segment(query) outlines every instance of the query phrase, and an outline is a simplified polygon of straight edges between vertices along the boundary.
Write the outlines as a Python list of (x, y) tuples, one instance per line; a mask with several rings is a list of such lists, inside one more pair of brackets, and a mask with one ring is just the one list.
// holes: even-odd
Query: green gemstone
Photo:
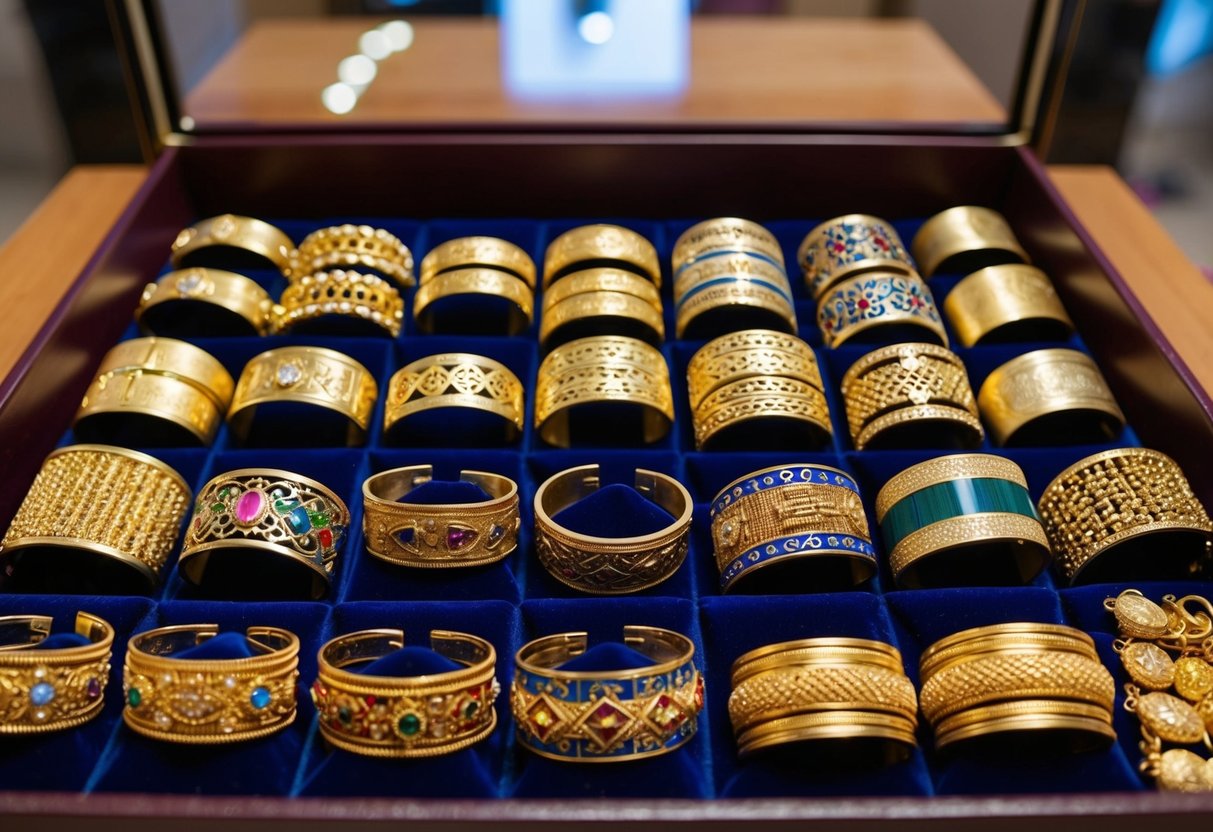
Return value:
[(421, 729), (421, 720), (416, 714), (406, 714), (399, 719), (398, 726), (400, 733), (404, 736), (413, 736)]
[(470, 701), (465, 706), (463, 713), (464, 719), (470, 719), (476, 714), (479, 708), (479, 704), (474, 701)]
[(227, 499), (231, 492), (229, 487), (224, 487), (218, 491), (217, 496), (220, 500)]
[(216, 502), (212, 504), (211, 509), (214, 513), (222, 513), (226, 512), (227, 508), (225, 503), (221, 502)]
[(293, 509), (299, 504), (297, 500), (289, 498), (279, 498), (274, 501), (273, 506), (275, 512), (280, 515), (285, 515)]
[(312, 524), (316, 528), (323, 528), (329, 526), (329, 518), (327, 514), (323, 512), (319, 512), (307, 511)]
[(127, 700), (130, 707), (135, 708), (139, 706), (142, 700), (142, 696), (140, 691), (136, 688), (132, 687), (128, 690)]

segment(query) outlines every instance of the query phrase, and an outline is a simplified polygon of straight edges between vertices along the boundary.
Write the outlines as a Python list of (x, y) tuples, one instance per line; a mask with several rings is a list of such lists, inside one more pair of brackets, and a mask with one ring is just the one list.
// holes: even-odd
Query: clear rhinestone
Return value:
[(280, 365), (277, 370), (276, 377), (277, 384), (282, 387), (289, 387), (298, 383), (302, 380), (303, 374), (302, 370), (298, 364), (291, 362)]

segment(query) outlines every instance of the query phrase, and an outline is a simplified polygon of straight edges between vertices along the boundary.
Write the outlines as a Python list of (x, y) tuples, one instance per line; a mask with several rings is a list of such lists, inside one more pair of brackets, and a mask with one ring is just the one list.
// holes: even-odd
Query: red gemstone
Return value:
[(333, 535), (330, 529), (326, 528), (318, 531), (318, 539), (322, 547), (327, 548), (331, 547), (333, 544)]
[(867, 309), (870, 304), (866, 299), (860, 298), (857, 303), (858, 308), (863, 309)]
[(697, 679), (694, 695), (694, 701), (697, 710), (702, 709), (704, 702), (704, 684), (703, 677), (699, 676)]
[(841, 253), (845, 251), (845, 245), (842, 243), (834, 243), (834, 251), (837, 253)]
[(883, 250), (887, 250), (889, 246), (888, 242), (884, 238), (880, 237), (874, 237), (873, 241), (875, 245)]
[(596, 729), (604, 742), (609, 743), (621, 730), (625, 721), (622, 714), (612, 705), (608, 702), (602, 702), (594, 712), (597, 722)]
[(369, 695), (365, 697), (366, 704), (369, 706), (375, 705), (376, 701), (376, 697), (372, 695)]

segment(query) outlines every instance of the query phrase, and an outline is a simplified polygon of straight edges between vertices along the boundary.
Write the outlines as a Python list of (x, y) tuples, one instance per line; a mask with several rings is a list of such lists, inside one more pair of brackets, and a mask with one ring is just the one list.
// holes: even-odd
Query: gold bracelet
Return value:
[(543, 297), (543, 307), (545, 311), (577, 295), (605, 292), (629, 295), (642, 301), (658, 312), (662, 311), (662, 302), (658, 288), (650, 281), (633, 273), (619, 269), (598, 267), (581, 270), (567, 275), (545, 290)]
[(796, 336), (770, 330), (750, 329), (726, 334), (709, 341), (692, 356), (687, 369), (688, 396), (693, 410), (699, 407), (705, 397), (724, 385), (747, 378), (765, 376), (781, 376), (798, 380), (824, 391), (824, 386), (816, 358), (808, 344)]
[(114, 628), (100, 617), (79, 611), (75, 619), (75, 633), (89, 640), (90, 644), (52, 649), (33, 649), (51, 635), (53, 617), (36, 615), (14, 615), (0, 617), (0, 736), (42, 734), (74, 728), (94, 719), (104, 707), (104, 691), (109, 678)]
[[(186, 531), (178, 566), (181, 576), (194, 585), (220, 589), (226, 596), (273, 591), (275, 596), (292, 597), (300, 594), (316, 600), (327, 594), (337, 556), (348, 529), (350, 514), (343, 501), (322, 483), (290, 472), (273, 469), (249, 468), (227, 472), (210, 480), (199, 492), (192, 519)], [(212, 561), (251, 562), (259, 556), (290, 568), (275, 576), (273, 587), (216, 587), (207, 574)]]
[[(0, 545), (6, 567), (18, 581), (28, 571), (45, 587), (42, 591), (74, 587), (76, 592), (125, 590), (124, 594), (151, 593), (176, 542), (178, 532), (190, 506), (191, 492), (184, 479), (168, 465), (148, 455), (123, 448), (100, 445), (76, 445), (57, 448), (45, 460)], [(90, 581), (80, 556), (87, 556), (95, 568), (96, 587)]]
[(941, 437), (940, 441), (931, 441), (929, 446), (940, 447), (952, 443), (968, 448), (980, 446), (984, 433), (964, 364), (959, 357), (944, 347), (928, 344), (909, 343), (880, 348), (860, 358), (843, 375), (841, 390), (846, 408), (849, 431), (856, 449), (863, 450), (875, 444), (882, 448), (912, 447), (912, 442), (925, 440), (924, 431), (931, 430), (931, 437)]
[(202, 220), (179, 232), (172, 245), (172, 263), (175, 268), (210, 265), (204, 261), (216, 259), (213, 249), (219, 248), (240, 250), (265, 262), (272, 268), (285, 274), (289, 272), (294, 243), (282, 230), (264, 221), (246, 216), (224, 214)]
[(717, 256), (722, 253), (743, 253), (757, 255), (783, 267), (784, 263), (782, 249), (776, 237), (762, 225), (748, 220), (734, 217), (722, 217), (702, 221), (692, 226), (680, 235), (674, 244), (672, 258), (673, 270), (676, 276), (684, 268), (702, 258)]
[[(574, 340), (566, 337), (571, 330), (596, 332), (607, 331), (614, 335), (634, 337), (653, 346), (659, 346), (665, 337), (664, 322), (660, 306), (656, 308), (639, 297), (621, 292), (598, 291), (571, 296), (560, 302), (550, 306), (546, 304), (540, 326), (539, 339), (542, 347), (549, 349)], [(557, 286), (571, 278), (565, 278)]]
[(596, 594), (624, 594), (643, 590), (665, 581), (677, 571), (685, 559), (691, 527), (693, 501), (686, 487), (668, 475), (637, 468), (633, 487), (640, 495), (664, 509), (674, 518), (664, 529), (637, 537), (599, 537), (572, 531), (553, 519), (559, 512), (596, 492), (601, 486), (598, 464), (590, 464), (567, 469), (548, 478), (537, 490), (534, 498), (535, 546), (540, 561), (552, 576), (566, 585), (584, 592)]
[(397, 371), (390, 379), (384, 418), (385, 433), (404, 428), (408, 418), (416, 414), (440, 408), (467, 408), (486, 412), (500, 418), (505, 431), (504, 440), (507, 444), (516, 440), (524, 428), (524, 396), (522, 384), (509, 368), (493, 359), (468, 353), (445, 353), (430, 356), (414, 361)]
[(847, 473), (833, 467), (812, 464), (792, 464), (757, 470), (731, 483), (717, 493), (710, 507), (711, 531), (716, 562), (721, 574), (721, 590), (728, 593), (738, 582), (774, 564), (786, 565), (805, 558), (834, 558), (849, 566), (853, 583), (858, 584), (870, 578), (876, 571), (876, 556), (857, 484)]
[(456, 269), (473, 268), (488, 269), (507, 273), (522, 280), (532, 291), (536, 284), (535, 264), (527, 253), (520, 247), (503, 239), (486, 236), (469, 236), (446, 241), (432, 248), (420, 262), (420, 284), (425, 284), (439, 274)]
[(945, 297), (943, 309), (963, 345), (969, 347), (986, 342), (1009, 340), (1036, 341), (1063, 340), (1073, 333), (1074, 326), (1047, 276), (1035, 267), (1019, 264), (1008, 264), (980, 269), (961, 280)]
[(1178, 577), (1199, 573), (1208, 563), (1213, 542), (1213, 524), (1180, 467), (1169, 456), (1147, 448), (1124, 448), (1095, 453), (1074, 463), (1055, 477), (1042, 493), (1038, 506), (1043, 527), (1057, 556), (1059, 569), (1068, 582), (1114, 580), (1140, 574), (1151, 564), (1162, 571), (1172, 570)]
[(292, 280), (334, 269), (367, 269), (378, 273), (394, 282), (401, 290), (414, 285), (412, 253), (402, 241), (385, 230), (363, 225), (346, 224), (319, 229), (306, 236), (292, 255), (287, 277)]
[(676, 331), (679, 338), (713, 337), (734, 329), (737, 315), (744, 311), (754, 323), (750, 328), (766, 328), (795, 333), (796, 318), (791, 289), (782, 267), (755, 255), (736, 253), (703, 259), (686, 267), (679, 273), (674, 289), (676, 301)]
[(341, 440), (348, 444), (361, 444), (365, 439), (378, 391), (374, 377), (363, 365), (345, 354), (327, 348), (303, 346), (289, 346), (266, 351), (249, 360), (241, 373), (228, 415), (229, 427), (239, 440), (248, 441), (256, 431), (272, 438), (275, 426), (256, 418), (260, 405), (290, 402), (312, 406), (341, 416)]
[(549, 444), (564, 448), (580, 441), (587, 425), (575, 425), (574, 412), (580, 415), (585, 405), (625, 404), (637, 409), (642, 441), (647, 444), (658, 441), (667, 434), (673, 422), (674, 412), (668, 365), (660, 351), (637, 339), (618, 336), (591, 336), (568, 342), (550, 352), (539, 367), (535, 399), (535, 426), (543, 440)]
[(198, 660), (174, 658), (173, 654), (199, 645), (220, 633), (217, 624), (163, 626), (131, 637), (124, 666), (124, 721), (132, 731), (155, 740), (184, 744), (225, 744), (254, 740), (279, 732), (295, 720), (299, 638), (288, 630), (272, 627), (249, 627), (246, 631), (247, 644), (259, 654), (244, 658)]
[(619, 268), (636, 273), (652, 281), (657, 287), (661, 287), (661, 270), (656, 250), (650, 241), (630, 229), (610, 224), (591, 224), (572, 229), (558, 236), (550, 243), (545, 252), (543, 286), (545, 291), (556, 280), (580, 269), (602, 266)]
[(587, 763), (629, 761), (666, 754), (684, 745), (695, 735), (704, 700), (704, 681), (694, 662), (694, 645), (688, 637), (659, 627), (624, 626), (623, 641), (629, 648), (653, 660), (653, 665), (606, 671), (562, 671), (559, 666), (587, 651), (587, 633), (565, 633), (543, 637), (526, 644), (518, 651), (510, 698), (519, 743), (538, 755), (558, 760)]
[(989, 208), (974, 206), (958, 206), (936, 214), (925, 222), (914, 237), (911, 247), (922, 274), (929, 277), (940, 271), (955, 270), (967, 275), (980, 268), (1009, 263), (1030, 263), (1030, 258), (1001, 214)]
[(77, 437), (85, 441), (124, 444), (211, 444), (232, 398), (233, 380), (221, 363), (207, 352), (184, 341), (154, 337), (144, 337), (121, 342), (104, 356), (75, 416), (73, 427)]
[(408, 502), (403, 499), (410, 492), (433, 479), (432, 465), (418, 465), (384, 471), (365, 479), (362, 488), (364, 512), (363, 527), (366, 548), (371, 555), (387, 562), (422, 568), (444, 568), (477, 566), (498, 562), (515, 550), (520, 522), (518, 488), (514, 481), (502, 475), (475, 471), (460, 471), (460, 481), (476, 485), (490, 496), (481, 502), (438, 505)]
[[(832, 432), (827, 400), (821, 389), (798, 379), (774, 376), (758, 376), (726, 384), (709, 394), (692, 413), (696, 450), (710, 450), (726, 446), (730, 448), (762, 449), (788, 442), (787, 431), (796, 433), (796, 443), (811, 447), (820, 447), (829, 442)], [(743, 427), (747, 428), (744, 434), (734, 429)]]
[(985, 380), (978, 391), (977, 402), (995, 443), (1001, 446), (1041, 444), (1057, 444), (1058, 440), (1076, 444), (1112, 441), (1123, 430), (1125, 418), (1099, 369), (1090, 357), (1073, 349), (1054, 348), (1033, 351), (1016, 357), (996, 368)]
[(770, 645), (744, 654), (732, 664), (732, 692), (727, 703), (740, 757), (781, 745), (823, 739), (882, 738), (897, 745), (895, 756), (904, 759), (917, 744), (915, 737), (918, 707), (914, 687), (902, 667), (900, 653), (890, 645), (877, 641), (847, 638), (813, 638)]
[[(466, 325), (451, 327), (449, 317), (445, 325), (439, 325), (438, 314), (444, 301), (454, 298), (472, 296), (502, 300), (508, 303), (503, 312), (504, 321), (498, 324), (491, 334), (516, 335), (525, 331), (532, 322), (534, 301), (532, 288), (522, 280), (508, 273), (487, 268), (475, 267), (447, 270), (423, 280), (414, 297), (413, 316), (421, 333), (433, 333), (438, 331), (463, 332)], [(455, 315), (453, 320), (460, 321), (462, 316)]]
[(820, 298), (817, 313), (817, 321), (827, 348), (836, 348), (856, 336), (881, 327), (904, 328), (914, 327), (922, 337), (922, 341), (947, 346), (948, 338), (931, 292), (922, 279), (913, 273), (907, 275), (884, 272), (869, 272), (838, 282)]
[(272, 303), (269, 293), (253, 280), (238, 273), (216, 269), (193, 268), (169, 273), (146, 286), (135, 314), (136, 322), (145, 334), (176, 337), (261, 336), (269, 334)]
[(429, 633), (432, 650), (465, 667), (455, 670), (412, 677), (396, 677), (358, 673), (344, 669), (352, 665), (374, 661), (402, 648), (406, 642), (402, 630), (374, 629), (339, 636), (324, 644), (318, 655), (318, 676), (310, 690), (318, 713), (320, 734), (333, 746), (359, 755), (380, 758), (423, 758), (449, 754), (475, 744), (491, 734), (497, 724), (495, 701), (501, 690), (495, 676), (496, 652), (490, 641), (462, 633), (435, 629)]
[(818, 301), (834, 285), (847, 278), (872, 270), (907, 275), (916, 273), (915, 265), (896, 230), (887, 221), (875, 216), (863, 214), (848, 214), (828, 220), (814, 227), (804, 238), (798, 250), (797, 257), (803, 271), (805, 282), (811, 296)]
[(395, 339), (401, 332), (404, 302), (396, 288), (378, 276), (350, 271), (335, 270), (305, 275), (291, 281), (284, 290), (272, 317), (275, 335), (294, 331), (316, 333), (325, 325), (322, 320), (331, 317), (342, 319), (340, 333), (351, 332), (358, 322), (365, 322), (366, 326), (357, 330), (358, 334), (385, 335)]

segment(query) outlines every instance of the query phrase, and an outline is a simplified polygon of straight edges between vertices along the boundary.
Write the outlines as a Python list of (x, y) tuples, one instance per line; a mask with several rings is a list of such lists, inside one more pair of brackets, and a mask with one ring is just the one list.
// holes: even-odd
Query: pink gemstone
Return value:
[(99, 679), (95, 678), (90, 678), (87, 683), (86, 690), (87, 699), (94, 700), (100, 697), (102, 691)]
[(250, 490), (242, 494), (238, 500), (236, 505), (235, 518), (238, 523), (245, 525), (252, 525), (259, 519), (265, 504), (265, 497), (260, 491)]
[(469, 529), (449, 528), (447, 534), (447, 545), (449, 549), (454, 550), (461, 548), (471, 542), (476, 535), (475, 531)]

